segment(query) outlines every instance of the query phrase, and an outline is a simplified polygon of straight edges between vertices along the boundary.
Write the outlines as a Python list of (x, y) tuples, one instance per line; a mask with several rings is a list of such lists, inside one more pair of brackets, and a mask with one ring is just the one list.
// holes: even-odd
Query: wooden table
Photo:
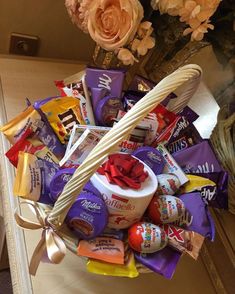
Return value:
[[(223, 283), (206, 246), (202, 251), (202, 255), (196, 263), (185, 255), (181, 260), (177, 268), (175, 276), (169, 281), (156, 274), (143, 274), (134, 279), (110, 277), (94, 275), (86, 272), (84, 261), (68, 251), (67, 255), (60, 265), (40, 264), (36, 277), (31, 277), (28, 273), (28, 261), (40, 238), (40, 231), (23, 231), (16, 226), (14, 219), (14, 210), (19, 208), (19, 199), (13, 197), (12, 189), (14, 176), (14, 170), (3, 155), (10, 145), (1, 134), (1, 193), (4, 213), (5, 227), (14, 293), (27, 294), (33, 293), (38, 294), (44, 293), (49, 294), (65, 294), (76, 293), (81, 294), (138, 293), (175, 293), (179, 291), (183, 294), (189, 293), (193, 294), (202, 293), (210, 294), (215, 293), (226, 293)], [(59, 61), (51, 61), (28, 59), (11, 59), (3, 57), (0, 60), (0, 74), (3, 91), (0, 101), (0, 125), (12, 118), (25, 108), (25, 96), (33, 101), (37, 99), (58, 94), (53, 82), (80, 71), (85, 66), (82, 64), (66, 63)], [(190, 104), (201, 116), (197, 123), (198, 129), (206, 138), (209, 134), (216, 122), (216, 115), (219, 109), (212, 96), (202, 83), (199, 89), (193, 98)], [(31, 212), (23, 206), (21, 213), (26, 217), (32, 217)]]

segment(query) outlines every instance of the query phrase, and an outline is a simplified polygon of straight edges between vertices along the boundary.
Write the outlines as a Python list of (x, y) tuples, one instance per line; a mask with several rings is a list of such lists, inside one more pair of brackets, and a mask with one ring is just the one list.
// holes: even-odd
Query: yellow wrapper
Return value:
[(72, 97), (60, 97), (51, 100), (44, 104), (40, 108), (46, 116), (50, 124), (60, 140), (63, 144), (67, 142), (72, 129), (75, 124), (85, 124), (81, 114), (80, 103), (79, 99)]
[(216, 183), (206, 178), (194, 175), (187, 174), (187, 176), (189, 180), (188, 184), (187, 182), (182, 188), (181, 186), (181, 193), (187, 193), (195, 191), (202, 191), (204, 187), (209, 186), (216, 187)]
[(139, 274), (136, 268), (135, 263), (134, 254), (131, 252), (129, 252), (124, 265), (120, 265), (109, 263), (104, 262), (92, 259), (89, 259), (87, 263), (87, 271), (91, 272), (92, 273), (103, 275), (114, 276), (126, 277), (133, 278), (137, 277)]
[(13, 191), (14, 196), (19, 196), (30, 200), (37, 201), (39, 200), (41, 193), (41, 176), (40, 169), (37, 165), (36, 163), (37, 157), (31, 154), (27, 153), (19, 152), (18, 163), (15, 181)]
[(34, 132), (38, 128), (38, 124), (41, 122), (41, 118), (37, 111), (32, 107), (34, 106), (30, 106), (16, 117), (0, 128), (0, 132), (1, 130), (10, 142), (12, 144), (16, 143), (21, 137), (24, 132), (29, 128)]

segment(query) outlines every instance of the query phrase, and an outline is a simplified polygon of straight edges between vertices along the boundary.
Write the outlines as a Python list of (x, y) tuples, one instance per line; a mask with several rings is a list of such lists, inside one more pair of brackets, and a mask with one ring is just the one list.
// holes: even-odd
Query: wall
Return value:
[(8, 54), (9, 42), (11, 32), (35, 35), (40, 37), (41, 42), (38, 56), (42, 57), (81, 60), (87, 61), (91, 58), (94, 45), (89, 36), (80, 31), (77, 27), (72, 24), (64, 6), (64, 0), (43, 0), (37, 1), (33, 0), (15, 0), (17, 1), (0, 0), (0, 54)]

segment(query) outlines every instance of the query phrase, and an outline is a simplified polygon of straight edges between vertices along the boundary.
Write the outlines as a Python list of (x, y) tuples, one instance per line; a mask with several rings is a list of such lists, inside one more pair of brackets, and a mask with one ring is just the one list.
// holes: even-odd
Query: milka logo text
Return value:
[(186, 225), (188, 227), (192, 224), (193, 220), (193, 216), (191, 215), (187, 212), (185, 212), (178, 220), (174, 222), (174, 225), (179, 226)]
[(111, 85), (112, 80), (107, 74), (103, 74), (100, 78), (99, 76), (99, 80), (98, 87), (100, 88), (104, 88), (108, 90), (111, 90), (110, 83)]
[(182, 130), (188, 127), (186, 126), (189, 126), (189, 122), (184, 118), (186, 117), (182, 117), (177, 123), (177, 128), (174, 132), (173, 134), (173, 138), (179, 137), (178, 136), (181, 131)]
[(84, 199), (81, 203), (82, 207), (83, 207), (88, 210), (92, 212), (100, 212), (101, 208), (102, 207), (98, 204), (94, 202), (89, 201), (85, 199), (85, 201)]

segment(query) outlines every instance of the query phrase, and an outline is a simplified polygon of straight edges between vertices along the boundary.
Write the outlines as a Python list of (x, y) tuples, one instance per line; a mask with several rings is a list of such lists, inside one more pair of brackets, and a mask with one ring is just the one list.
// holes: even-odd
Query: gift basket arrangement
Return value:
[[(209, 141), (202, 138), (193, 123), (199, 117), (187, 104), (195, 92), (200, 81), (202, 72), (199, 66), (191, 64), (180, 68), (156, 84), (138, 75), (127, 86), (125, 82), (126, 69), (106, 69), (87, 67), (85, 71), (61, 81), (54, 81), (61, 95), (45, 98), (32, 103), (27, 99), (27, 107), (21, 114), (0, 128), (12, 145), (6, 155), (10, 161), (16, 168), (16, 176), (14, 184), (14, 195), (23, 199), (33, 209), (38, 221), (27, 220), (16, 212), (15, 219), (20, 227), (30, 229), (42, 229), (41, 239), (33, 254), (29, 268), (30, 274), (35, 275), (39, 264), (42, 259), (55, 264), (60, 263), (66, 254), (66, 248), (83, 258), (88, 271), (92, 273), (124, 277), (135, 277), (144, 272), (155, 272), (171, 279), (182, 254), (188, 254), (196, 260), (205, 238), (213, 241), (215, 234), (215, 227), (207, 206), (228, 209), (228, 199), (227, 195), (228, 175), (217, 158)], [(124, 20), (131, 3), (136, 1), (102, 1), (96, 15), (103, 14), (103, 22), (113, 27), (110, 11), (106, 15), (105, 8), (110, 7), (122, 8)], [(143, 15), (133, 11), (134, 16), (140, 21)], [(88, 19), (81, 24), (92, 26)], [(141, 4), (135, 8), (141, 13)], [(85, 4), (78, 9), (85, 9)]]

